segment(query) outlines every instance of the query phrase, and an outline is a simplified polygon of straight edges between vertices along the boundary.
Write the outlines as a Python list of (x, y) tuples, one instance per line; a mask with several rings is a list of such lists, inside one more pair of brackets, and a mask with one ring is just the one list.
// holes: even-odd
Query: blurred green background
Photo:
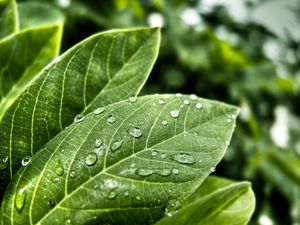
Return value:
[[(162, 26), (162, 43), (158, 60), (142, 94), (155, 93), (194, 93), (201, 97), (218, 100), (240, 106), (241, 112), (237, 122), (236, 130), (226, 156), (217, 168), (215, 173), (228, 178), (251, 181), (257, 198), (256, 210), (250, 224), (271, 225), (300, 225), (300, 109), (297, 105), (300, 97), (300, 0), (150, 0), (81, 0), (51, 0), (43, 2), (45, 8), (54, 7), (65, 17), (65, 25), (62, 49), (64, 51), (88, 36), (97, 32), (114, 28), (125, 28), (141, 26)], [(27, 0), (22, 2), (36, 8), (36, 12), (42, 19), (47, 11), (39, 9), (40, 0)]]

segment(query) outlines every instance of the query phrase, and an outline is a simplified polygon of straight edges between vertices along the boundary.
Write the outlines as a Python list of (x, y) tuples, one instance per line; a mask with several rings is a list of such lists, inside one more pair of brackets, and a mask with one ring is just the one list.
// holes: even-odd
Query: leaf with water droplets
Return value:
[[(45, 48), (38, 52), (33, 44), (44, 46), (44, 39), (51, 43), (54, 39), (53, 31), (61, 30), (61, 25), (57, 25), (50, 28), (44, 28), (39, 32), (33, 32), (34, 28), (27, 28), (27, 34), (31, 30), (31, 35), (35, 38), (23, 40), (26, 32), (21, 32), (17, 35), (0, 42), (0, 65), (6, 65), (10, 60), (21, 61), (23, 67), (30, 63), (34, 64), (35, 78), (32, 82), (32, 76), (25, 76), (23, 86), (19, 88), (17, 93), (13, 91), (12, 97), (4, 108), (0, 102), (0, 159), (7, 155), (9, 156), (8, 165), (5, 169), (0, 170), (0, 183), (3, 188), (20, 167), (22, 158), (28, 155), (32, 155), (57, 134), (74, 121), (82, 124), (85, 114), (94, 111), (93, 116), (101, 116), (105, 111), (103, 107), (111, 103), (127, 99), (138, 94), (148, 76), (157, 56), (160, 39), (160, 33), (158, 28), (143, 28), (123, 30), (115, 30), (96, 34), (79, 43), (56, 59), (41, 71), (43, 60), (34, 60), (37, 56), (47, 54), (58, 49), (52, 44), (52, 49)], [(7, 71), (0, 68), (0, 101), (1, 97), (2, 73), (12, 73), (4, 75), (16, 75), (15, 71), (20, 67), (12, 64)], [(107, 120), (112, 125), (117, 122), (113, 117)], [(33, 68), (29, 67), (27, 72), (33, 72)], [(24, 57), (22, 52), (31, 53)], [(26, 44), (25, 48), (21, 48), (22, 42)]]
[(184, 224), (193, 225), (208, 225), (215, 224), (246, 225), (248, 222), (254, 210), (255, 204), (255, 197), (250, 186), (250, 183), (246, 182), (235, 182), (220, 178), (214, 177), (209, 177), (188, 199), (184, 201), (180, 208), (173, 202), (166, 207), (166, 216), (154, 225), (180, 225)]
[[(39, 152), (34, 155), (30, 164), (20, 170), (5, 195), (2, 207), (4, 215), (4, 224), (9, 225), (13, 224), (17, 221), (41, 225), (54, 223), (55, 219), (59, 219), (60, 224), (70, 218), (92, 224), (91, 219), (96, 216), (98, 224), (129, 224), (147, 224), (150, 220), (156, 221), (165, 215), (165, 209), (170, 200), (180, 200), (194, 192), (206, 177), (211, 173), (210, 168), (218, 164), (225, 152), (233, 131), (234, 123), (227, 123), (227, 114), (237, 114), (237, 108), (221, 103), (202, 99), (198, 99), (180, 109), (180, 116), (176, 118), (170, 118), (170, 112), (189, 97), (184, 95), (178, 97), (174, 95), (168, 95), (168, 99), (165, 104), (155, 104), (161, 99), (165, 99), (165, 94), (152, 96), (138, 97), (136, 102), (132, 103), (128, 99), (108, 106), (103, 113), (96, 115), (92, 112), (86, 115), (84, 121), (72, 124), (46, 144)], [(9, 207), (15, 198), (16, 191), (26, 185), (27, 197), (22, 213), (16, 213), (14, 208)], [(57, 182), (49, 182), (53, 175), (53, 170), (57, 165), (59, 159), (65, 171)], [(96, 153), (95, 142), (100, 136), (102, 141), (103, 154)], [(115, 151), (110, 150), (117, 140), (122, 140), (122, 146)], [(194, 105), (198, 102), (202, 102), (205, 106), (200, 112)], [(115, 123), (107, 123), (107, 118), (113, 114), (116, 119)], [(161, 121), (169, 119), (168, 126), (162, 126)], [(54, 206), (49, 205), (50, 198), (56, 201)], [(48, 196), (43, 201), (42, 196)], [(88, 155), (92, 153), (95, 157)]]

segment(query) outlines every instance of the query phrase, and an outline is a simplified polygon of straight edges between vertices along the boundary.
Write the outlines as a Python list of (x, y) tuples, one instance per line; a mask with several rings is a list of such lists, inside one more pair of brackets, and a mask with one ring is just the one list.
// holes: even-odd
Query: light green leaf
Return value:
[(77, 121), (60, 133), (44, 146), (41, 151), (37, 152), (29, 164), (21, 169), (13, 179), (6, 193), (2, 204), (3, 216), (3, 224), (9, 225), (28, 224), (63, 224), (69, 222), (74, 225), (85, 224), (104, 224), (119, 225), (146, 224), (153, 223), (163, 216), (167, 204), (195, 191), (200, 184), (223, 157), (234, 128), (237, 108), (221, 103), (183, 95), (153, 95), (119, 102), (106, 107), (104, 111), (100, 108), (84, 117), (77, 117)]
[(65, 53), (39, 73), (20, 95), (14, 101), (8, 110), (0, 114), (0, 159), (6, 159), (7, 167), (0, 170), (1, 178), (1, 183), (3, 187), (21, 166), (22, 158), (30, 156), (73, 121), (75, 115), (85, 112), (90, 112), (96, 107), (106, 105), (138, 94), (148, 76), (157, 56), (160, 37), (159, 28), (141, 28), (129, 30), (117, 30), (97, 34), (80, 43)]
[(19, 19), (20, 27), (21, 30), (25, 28), (33, 27), (38, 26), (42, 26), (54, 24), (60, 24), (64, 23), (64, 17), (62, 12), (56, 8), (46, 2), (23, 2), (18, 4)]
[(0, 39), (16, 32), (18, 32), (19, 28), (18, 19), (18, 12), (17, 12), (15, 0), (0, 0)]
[(183, 204), (182, 208), (167, 217), (167, 216), (154, 225), (180, 225), (184, 224), (193, 225), (212, 225), (216, 224), (229, 225), (246, 225), (248, 222), (255, 208), (255, 197), (248, 182), (235, 182), (220, 178), (214, 177), (209, 177), (190, 198), (187, 199), (185, 204)]

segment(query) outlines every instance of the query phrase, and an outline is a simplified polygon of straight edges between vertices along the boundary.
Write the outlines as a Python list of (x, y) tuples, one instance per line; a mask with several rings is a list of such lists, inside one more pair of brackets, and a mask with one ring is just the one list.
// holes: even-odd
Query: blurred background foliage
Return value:
[(65, 25), (62, 52), (90, 35), (107, 29), (143, 26), (162, 26), (162, 41), (160, 55), (148, 82), (143, 90), (143, 94), (154, 93), (195, 93), (202, 97), (223, 101), (240, 106), (241, 110), (234, 136), (225, 158), (217, 168), (216, 174), (238, 180), (248, 180), (252, 182), (257, 200), (256, 210), (250, 224), (271, 225), (300, 225), (300, 107), (298, 107), (300, 95), (300, 0), (114, 0), (106, 1), (84, 0), (46, 0), (42, 3), (38, 0), (23, 0), (20, 7), (37, 8), (28, 14), (28, 18), (33, 12), (42, 19), (49, 7), (54, 7), (65, 17)]

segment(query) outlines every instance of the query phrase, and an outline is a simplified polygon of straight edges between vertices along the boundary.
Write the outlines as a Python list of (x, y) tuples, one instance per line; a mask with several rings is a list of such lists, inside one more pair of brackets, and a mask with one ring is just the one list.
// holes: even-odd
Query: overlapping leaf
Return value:
[(159, 41), (159, 30), (156, 28), (112, 31), (98, 34), (91, 37), (77, 45), (61, 56), (38, 75), (14, 101), (8, 110), (3, 112), (0, 125), (0, 159), (5, 159), (7, 164), (1, 171), (1, 183), (3, 187), (21, 165), (21, 158), (30, 156), (49, 140), (73, 121), (76, 114), (91, 111), (97, 106), (106, 105), (137, 94), (147, 78), (157, 56)]
[(99, 108), (84, 117), (77, 117), (76, 122), (60, 133), (44, 146), (33, 158), (27, 167), (21, 169), (14, 178), (5, 195), (2, 206), (3, 216), (3, 224), (9, 225), (38, 224), (42, 225), (51, 224), (110, 224), (114, 225), (151, 224), (163, 216), (166, 206), (178, 201), (185, 195), (192, 193), (208, 175), (213, 167), (221, 160), (231, 137), (234, 127), (237, 109), (231, 106), (190, 96), (160, 95), (153, 95), (116, 103), (104, 108)]
[(15, 0), (0, 0), (0, 39), (5, 37), (18, 31), (19, 30), (18, 19), (18, 12), (17, 12)]
[(186, 202), (178, 212), (173, 212), (174, 214), (164, 218), (154, 225), (180, 225), (184, 224), (193, 225), (208, 225), (219, 224), (242, 225), (247, 224), (254, 210), (255, 204), (255, 198), (248, 182), (241, 182), (237, 183), (227, 180), (215, 177), (209, 177), (191, 197)]

